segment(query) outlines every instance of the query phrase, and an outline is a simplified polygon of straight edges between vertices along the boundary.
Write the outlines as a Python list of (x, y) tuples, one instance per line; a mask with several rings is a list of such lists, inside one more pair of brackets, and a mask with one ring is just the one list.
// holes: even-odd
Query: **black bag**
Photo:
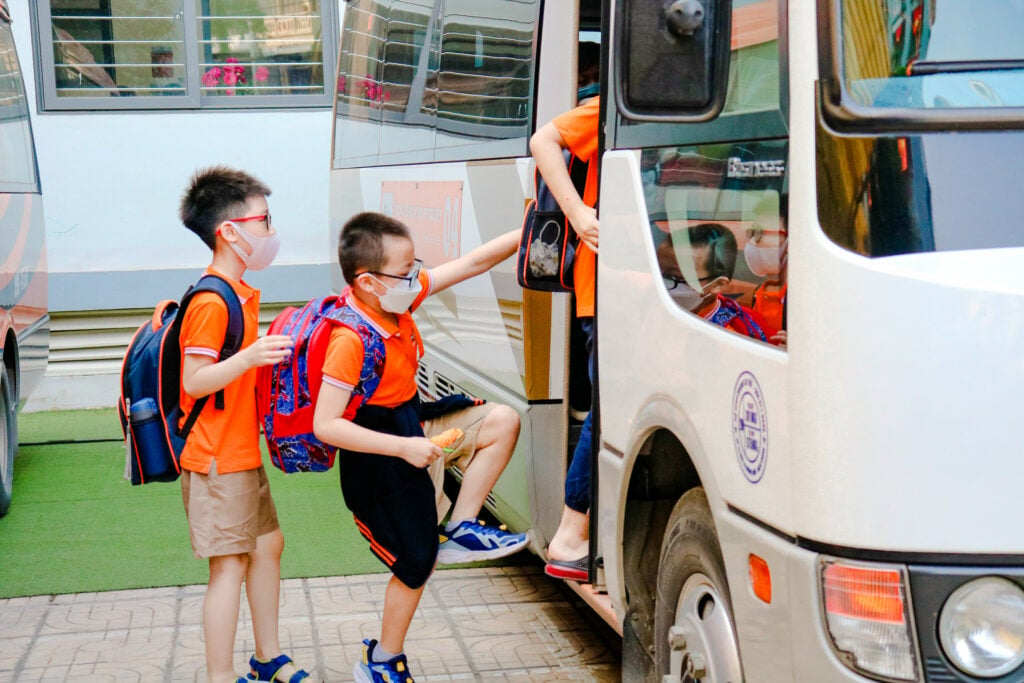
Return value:
[[(579, 239), (538, 171), (535, 171), (535, 199), (528, 204), (520, 240), (517, 264), (517, 279), (522, 288), (552, 292), (573, 292), (573, 267)], [(565, 151), (567, 167), (574, 186), (579, 194), (583, 196), (589, 164)]]

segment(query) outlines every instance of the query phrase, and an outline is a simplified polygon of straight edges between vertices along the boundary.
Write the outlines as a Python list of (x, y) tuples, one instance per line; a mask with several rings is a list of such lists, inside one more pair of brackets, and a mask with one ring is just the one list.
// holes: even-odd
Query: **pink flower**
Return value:
[(234, 90), (229, 88), (225, 91), (226, 95), (231, 96), (232, 96), (236, 93), (235, 92)]
[(233, 86), (237, 84), (238, 78), (234, 71), (225, 71), (223, 75), (223, 81), (226, 86)]
[(213, 67), (204, 74), (202, 78), (203, 85), (207, 87), (215, 87), (219, 82), (222, 73), (220, 67)]
[(254, 77), (257, 82), (261, 82), (266, 81), (269, 77), (269, 70), (265, 67), (261, 66), (256, 68), (254, 73)]
[(238, 59), (233, 57), (230, 57), (225, 60), (227, 64), (236, 64), (238, 63)]
[(338, 92), (346, 92), (347, 82), (345, 75), (339, 75), (337, 84), (337, 88)]

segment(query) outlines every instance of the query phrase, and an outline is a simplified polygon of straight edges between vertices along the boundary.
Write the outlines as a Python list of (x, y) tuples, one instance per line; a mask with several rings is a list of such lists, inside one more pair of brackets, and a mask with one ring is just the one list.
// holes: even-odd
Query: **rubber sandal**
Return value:
[(310, 673), (300, 668), (286, 681), (277, 678), (277, 674), (286, 666), (295, 662), (286, 654), (281, 654), (266, 662), (260, 661), (253, 655), (250, 660), (251, 673), (247, 674), (248, 681), (264, 681), (269, 682), (280, 681), (280, 683), (299, 683), (310, 677)]
[(585, 555), (577, 560), (568, 561), (556, 560), (549, 560), (545, 566), (545, 573), (550, 577), (580, 582), (585, 582), (589, 580), (589, 556)]

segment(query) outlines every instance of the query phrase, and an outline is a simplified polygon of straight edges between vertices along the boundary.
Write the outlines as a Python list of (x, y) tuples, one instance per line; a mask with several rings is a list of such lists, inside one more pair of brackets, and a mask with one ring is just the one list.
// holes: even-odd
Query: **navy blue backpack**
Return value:
[[(244, 318), (240, 301), (229, 283), (216, 275), (205, 275), (182, 296), (180, 304), (170, 300), (159, 303), (151, 319), (139, 327), (128, 347), (121, 369), (121, 396), (117, 407), (126, 442), (126, 462), (125, 475), (133, 485), (174, 481), (180, 477), (180, 457), (187, 437), (210, 397), (198, 399), (179, 431), (178, 426), (182, 414), (179, 404), (181, 381), (181, 361), (180, 332), (186, 309), (195, 295), (201, 292), (214, 292), (224, 300), (228, 310), (228, 324), (219, 360), (227, 359), (241, 348), (244, 331)], [(223, 390), (215, 393), (215, 408), (224, 408)]]

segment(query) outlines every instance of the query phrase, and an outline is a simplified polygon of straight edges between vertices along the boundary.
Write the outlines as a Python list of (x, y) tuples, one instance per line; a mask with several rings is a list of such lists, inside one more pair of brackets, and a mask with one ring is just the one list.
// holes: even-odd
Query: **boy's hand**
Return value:
[(597, 218), (596, 210), (592, 207), (581, 204), (572, 216), (568, 217), (571, 225), (581, 240), (588, 245), (593, 252), (598, 253), (599, 222)]
[(244, 355), (250, 367), (259, 367), (278, 363), (290, 357), (293, 341), (289, 335), (268, 335), (258, 339), (251, 345), (239, 353)]
[(410, 437), (405, 440), (404, 448), (400, 454), (400, 457), (408, 462), (412, 465), (419, 468), (425, 468), (444, 455), (443, 449), (425, 437)]

